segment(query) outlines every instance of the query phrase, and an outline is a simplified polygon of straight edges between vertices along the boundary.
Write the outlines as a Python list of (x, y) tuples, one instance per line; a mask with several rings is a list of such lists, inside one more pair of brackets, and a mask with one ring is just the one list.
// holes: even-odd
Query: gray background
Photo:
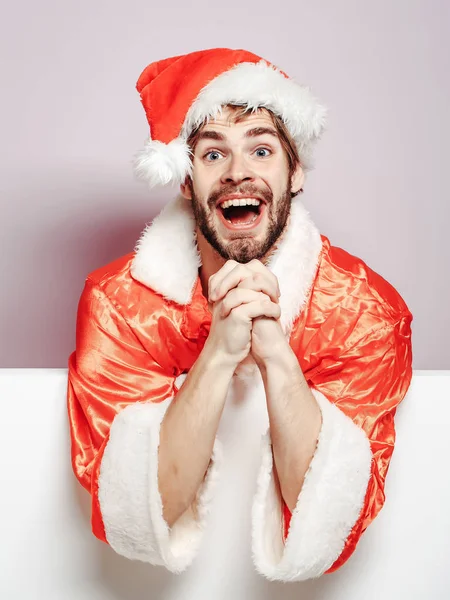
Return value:
[(0, 193), (2, 224), (0, 323), (0, 367), (67, 367), (67, 357), (74, 348), (76, 308), (88, 272), (132, 250), (141, 231), (177, 189), (150, 191), (132, 175), (131, 158), (148, 137), (148, 125), (134, 84), (145, 65), (155, 60), (208, 47), (245, 48), (267, 58), (301, 83), (306, 83), (330, 110), (328, 127), (316, 152), (316, 169), (308, 176), (303, 200), (314, 221), (331, 242), (360, 257), (399, 290), (413, 314), (414, 369), (450, 369), (450, 250), (443, 238), (450, 215), (448, 204), (450, 73), (450, 4), (444, 0), (314, 1), (256, 2), (171, 2), (84, 0), (11, 3), (3, 12), (0, 28), (1, 84), (1, 130)]

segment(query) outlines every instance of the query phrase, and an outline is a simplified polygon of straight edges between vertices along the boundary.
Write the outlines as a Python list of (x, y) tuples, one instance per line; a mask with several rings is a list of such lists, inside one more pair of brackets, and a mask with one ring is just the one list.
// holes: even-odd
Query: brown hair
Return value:
[[(272, 122), (276, 129), (281, 144), (286, 153), (288, 160), (289, 172), (290, 178), (293, 174), (296, 167), (300, 162), (297, 148), (295, 143), (286, 126), (281, 118), (270, 110), (264, 107), (259, 107), (259, 110), (263, 110), (267, 112), (271, 118)], [(232, 122), (237, 123), (243, 120), (251, 110), (249, 107), (240, 105), (226, 104), (225, 106), (232, 111)], [(186, 141), (193, 154), (197, 143), (200, 131), (207, 121), (205, 119), (197, 128), (193, 130)], [(294, 197), (296, 194), (292, 194)]]

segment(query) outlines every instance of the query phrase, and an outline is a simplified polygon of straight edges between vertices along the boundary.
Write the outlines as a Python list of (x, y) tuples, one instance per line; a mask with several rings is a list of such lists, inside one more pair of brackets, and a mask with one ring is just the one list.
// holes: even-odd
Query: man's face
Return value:
[[(255, 258), (260, 259), (269, 251), (284, 231), (290, 213), (291, 201), (291, 191), (298, 191), (304, 179), (302, 168), (298, 166), (293, 176), (289, 178), (288, 159), (269, 114), (263, 110), (248, 114), (241, 122), (233, 123), (230, 117), (231, 110), (225, 107), (222, 114), (203, 127), (194, 151), (192, 183), (189, 179), (181, 187), (182, 195), (191, 200), (198, 228), (208, 243), (226, 260), (233, 259), (244, 264)], [(253, 204), (244, 206), (230, 206), (230, 200), (239, 200), (240, 205), (244, 199)]]

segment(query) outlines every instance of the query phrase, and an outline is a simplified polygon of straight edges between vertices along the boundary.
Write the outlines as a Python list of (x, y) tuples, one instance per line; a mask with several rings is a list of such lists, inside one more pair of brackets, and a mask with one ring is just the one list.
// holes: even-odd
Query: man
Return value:
[[(262, 59), (244, 50), (211, 49), (152, 63), (142, 73), (137, 84), (153, 136), (136, 159), (136, 172), (152, 185), (178, 182), (181, 193), (146, 228), (133, 252), (88, 275), (78, 308), (76, 351), (69, 358), (68, 406), (71, 431), (73, 472), (92, 496), (92, 526), (94, 534), (123, 556), (161, 565), (178, 574), (188, 567), (199, 553), (213, 515), (223, 517), (215, 529), (217, 548), (232, 553), (251, 536), (252, 558), (256, 571), (270, 580), (299, 581), (335, 571), (350, 558), (361, 536), (384, 504), (384, 483), (395, 441), (394, 414), (407, 391), (412, 375), (411, 312), (394, 288), (359, 259), (334, 246), (316, 228), (298, 198), (311, 164), (312, 149), (324, 127), (325, 112), (308, 90)], [(241, 515), (231, 495), (239, 485), (246, 513)]]

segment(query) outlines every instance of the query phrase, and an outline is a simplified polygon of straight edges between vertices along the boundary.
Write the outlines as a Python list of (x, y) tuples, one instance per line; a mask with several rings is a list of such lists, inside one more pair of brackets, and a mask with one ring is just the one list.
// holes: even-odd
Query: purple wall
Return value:
[(174, 3), (83, 1), (29, 2), (10, 4), (0, 26), (2, 66), (1, 120), (2, 146), (0, 193), (2, 215), (0, 367), (66, 367), (68, 355), (74, 349), (76, 306), (88, 272), (132, 250), (141, 231), (176, 190), (150, 192), (132, 176), (131, 158), (147, 139), (148, 127), (135, 85), (142, 68), (154, 60), (207, 47), (244, 47), (272, 61), (301, 83), (306, 83), (329, 109), (329, 126), (316, 152), (316, 169), (308, 177), (303, 200), (318, 227), (333, 243), (360, 257), (398, 289), (413, 313), (414, 369), (450, 369), (450, 249), (444, 238), (450, 219), (447, 178), (450, 162), (450, 35), (450, 8), (444, 0), (358, 2), (354, 0), (308, 2), (297, 0), (278, 5), (264, 0), (258, 3), (229, 2), (224, 5), (208, 2)]

